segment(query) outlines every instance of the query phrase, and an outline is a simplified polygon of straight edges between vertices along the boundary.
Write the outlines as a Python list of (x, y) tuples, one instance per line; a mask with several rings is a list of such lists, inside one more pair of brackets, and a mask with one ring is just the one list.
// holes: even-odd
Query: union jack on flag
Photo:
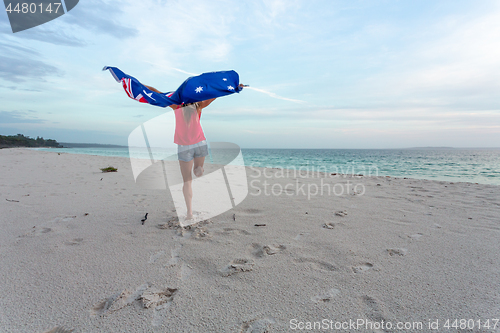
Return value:
[(138, 101), (143, 103), (147, 103), (147, 101), (140, 92), (137, 96), (134, 96), (132, 89), (132, 83), (130, 78), (122, 78), (121, 83), (122, 81), (122, 85), (125, 91), (130, 98), (138, 100)]

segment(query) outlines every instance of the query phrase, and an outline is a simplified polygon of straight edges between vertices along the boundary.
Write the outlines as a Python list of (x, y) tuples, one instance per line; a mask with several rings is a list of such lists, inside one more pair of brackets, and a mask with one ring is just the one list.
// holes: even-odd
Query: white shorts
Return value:
[(196, 157), (204, 157), (208, 155), (208, 146), (206, 140), (204, 140), (192, 145), (178, 145), (178, 159), (181, 161), (188, 162), (192, 160)]

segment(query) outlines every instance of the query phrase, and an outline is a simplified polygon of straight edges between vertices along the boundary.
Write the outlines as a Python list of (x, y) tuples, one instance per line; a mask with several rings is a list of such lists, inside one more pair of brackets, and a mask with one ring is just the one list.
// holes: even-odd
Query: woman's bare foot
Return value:
[(198, 167), (194, 169), (194, 173), (196, 177), (201, 177), (203, 175), (204, 171), (203, 167), (199, 166)]

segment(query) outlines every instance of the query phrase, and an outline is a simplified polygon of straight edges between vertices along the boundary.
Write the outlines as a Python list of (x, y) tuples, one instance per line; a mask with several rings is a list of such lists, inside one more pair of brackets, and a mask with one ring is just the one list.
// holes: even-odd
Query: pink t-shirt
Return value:
[(201, 141), (206, 140), (202, 129), (200, 121), (201, 117), (201, 112), (202, 111), (198, 112), (195, 104), (191, 105), (177, 108), (174, 112), (175, 112), (176, 124), (174, 138), (174, 143), (181, 145), (190, 145), (198, 143)]

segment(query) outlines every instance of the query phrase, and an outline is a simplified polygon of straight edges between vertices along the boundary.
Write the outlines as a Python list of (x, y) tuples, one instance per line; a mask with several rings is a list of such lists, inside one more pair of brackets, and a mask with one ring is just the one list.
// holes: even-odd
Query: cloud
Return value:
[[(4, 124), (8, 124), (31, 123), (45, 123), (46, 121), (30, 115), (29, 114), (28, 112), (16, 111), (0, 111), (0, 123)], [(32, 111), (28, 111), (32, 113), (34, 112)]]
[(15, 53), (17, 52), (19, 54), (23, 53), (29, 55), (34, 55), (39, 56), (40, 54), (36, 51), (32, 49), (26, 47), (20, 46), (16, 43), (12, 43), (8, 44), (3, 41), (0, 45), (0, 50), (2, 49), (9, 53)]
[[(62, 75), (62, 71), (55, 67), (40, 60), (35, 58), (36, 56), (40, 57), (39, 53), (31, 49), (12, 44), (8, 45), (0, 42), (0, 75), (4, 80), (16, 83), (24, 82), (30, 79), (42, 80), (48, 76), (58, 76)], [(9, 54), (11, 56), (6, 56), (5, 54)]]
[(8, 20), (8, 16), (6, 15), (0, 15), (0, 33), (12, 33), (12, 28), (11, 30), (10, 24)]
[(451, 108), (429, 107), (417, 107), (402, 109), (394, 108), (353, 108), (345, 109), (321, 107), (301, 107), (289, 104), (289, 107), (264, 107), (260, 108), (238, 107), (226, 109), (211, 109), (204, 121), (205, 125), (214, 123), (249, 126), (251, 130), (260, 129), (271, 126), (274, 130), (285, 129), (289, 126), (300, 128), (321, 129), (329, 128), (333, 130), (340, 130), (354, 128), (364, 129), (368, 131), (392, 131), (397, 130), (418, 132), (424, 129), (470, 129), (474, 128), (480, 131), (493, 128), (500, 129), (500, 112), (494, 110), (476, 111), (462, 111)]
[(56, 30), (48, 29), (44, 26), (39, 26), (34, 29), (30, 29), (19, 32), (15, 34), (15, 38), (35, 40), (44, 42), (56, 45), (78, 47), (82, 47), (88, 44), (80, 39), (74, 36), (69, 35), (61, 29)]
[[(118, 22), (123, 21), (122, 16), (123, 12), (122, 7), (125, 3), (121, 2), (110, 2), (110, 3), (98, 0), (87, 0), (83, 1), (80, 1), (78, 5), (64, 17), (67, 23), (77, 25), (87, 30), (97, 33), (110, 35), (114, 37), (122, 39), (136, 36), (138, 31), (134, 28), (132, 28), (133, 24), (128, 25), (124, 25)], [(144, 5), (134, 1), (131, 5), (135, 7), (140, 6)]]
[(185, 74), (194, 76), (199, 75), (199, 74), (188, 72), (181, 69), (176, 68), (172, 67), (170, 68), (172, 69)]
[(19, 91), (36, 92), (41, 92), (41, 90), (33, 89), (22, 88), (15, 86), (8, 86), (0, 85), (0, 88), (3, 88), (13, 90)]
[(251, 87), (246, 87), (243, 89), (248, 89), (253, 90), (258, 92), (263, 93), (273, 98), (283, 100), (292, 102), (297, 103), (306, 103), (305, 101), (294, 99), (289, 98), (280, 96), (276, 94), (262, 89)]
[[(242, 22), (254, 31), (257, 31), (259, 35), (264, 35), (271, 36), (279, 31), (280, 33), (294, 25), (293, 23), (298, 17), (302, 17), (303, 11), (301, 13), (303, 1), (295, 0), (267, 0), (263, 1), (254, 1), (249, 3), (245, 9), (252, 15), (245, 15), (248, 21)], [(309, 25), (311, 22), (307, 21)], [(257, 29), (253, 30), (252, 27)]]
[(128, 1), (123, 7), (125, 14), (123, 20), (132, 20), (139, 31), (137, 36), (123, 46), (130, 51), (128, 55), (135, 59), (140, 58), (147, 59), (154, 63), (163, 63), (170, 67), (177, 67), (188, 68), (184, 65), (189, 64), (197, 69), (189, 70), (202, 72), (210, 70), (204, 66), (213, 62), (223, 62), (227, 61), (233, 49), (231, 38), (234, 34), (235, 11), (237, 7), (233, 1), (201, 1), (197, 0), (169, 1), (144, 0), (139, 7), (135, 2)]
[(408, 28), (394, 26), (392, 30), (398, 35), (407, 34), (405, 43), (397, 43), (393, 45), (386, 39), (382, 41), (387, 46), (385, 51), (373, 52), (369, 59), (380, 65), (376, 73), (367, 71), (365, 77), (358, 82), (357, 90), (365, 92), (365, 100), (381, 103), (403, 106), (421, 105), (448, 106), (487, 109), (499, 106), (498, 92), (500, 88), (500, 61), (500, 44), (492, 42), (500, 39), (500, 8), (497, 6), (480, 12), (447, 14), (434, 22)]
[(181, 73), (193, 76), (199, 75), (201, 73), (195, 74), (197, 73), (192, 73), (178, 68), (172, 67), (163, 66), (163, 65), (151, 62), (152, 61), (145, 60), (144, 62), (152, 65), (156, 68), (158, 68), (169, 71), (170, 70), (174, 70)]

